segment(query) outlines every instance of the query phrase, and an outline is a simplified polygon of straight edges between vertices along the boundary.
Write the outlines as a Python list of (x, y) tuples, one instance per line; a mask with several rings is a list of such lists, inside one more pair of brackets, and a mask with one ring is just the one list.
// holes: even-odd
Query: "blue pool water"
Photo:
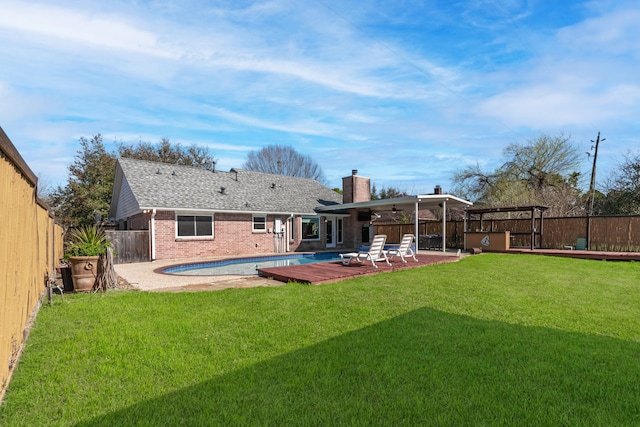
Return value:
[(340, 260), (339, 252), (322, 252), (324, 253), (306, 254), (290, 254), (261, 257), (241, 258), (193, 264), (186, 264), (165, 268), (162, 273), (182, 275), (257, 275), (257, 268), (262, 268), (286, 266)]

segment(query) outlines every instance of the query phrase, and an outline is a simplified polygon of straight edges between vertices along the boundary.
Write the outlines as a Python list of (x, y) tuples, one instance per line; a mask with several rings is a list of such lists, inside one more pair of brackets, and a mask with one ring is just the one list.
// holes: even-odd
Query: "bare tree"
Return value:
[(248, 170), (296, 177), (313, 179), (321, 183), (325, 183), (325, 177), (319, 165), (308, 156), (302, 155), (290, 146), (278, 145), (270, 145), (257, 151), (250, 151), (247, 156), (247, 160), (242, 167)]
[(479, 205), (489, 206), (526, 205), (538, 204), (551, 207), (548, 214), (562, 216), (583, 214), (583, 193), (578, 188), (580, 176), (578, 171), (582, 157), (578, 148), (572, 144), (569, 138), (562, 135), (552, 137), (543, 134), (537, 138), (524, 144), (513, 143), (506, 147), (504, 153), (505, 161), (498, 169), (489, 172), (481, 170), (479, 165), (470, 166), (454, 175), (455, 191), (463, 197), (473, 200)]

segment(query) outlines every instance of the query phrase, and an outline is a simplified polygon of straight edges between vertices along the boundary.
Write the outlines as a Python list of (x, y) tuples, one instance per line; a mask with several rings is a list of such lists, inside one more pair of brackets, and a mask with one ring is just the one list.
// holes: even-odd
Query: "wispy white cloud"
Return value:
[(640, 28), (638, 24), (640, 20), (640, 5), (635, 4), (635, 8), (625, 8), (621, 10), (615, 10), (596, 17), (591, 18), (574, 25), (560, 29), (557, 34), (559, 43), (569, 52), (583, 56), (599, 56), (603, 54), (608, 57), (620, 55), (629, 55), (636, 58), (640, 58)]
[[(290, 43), (284, 44), (280, 41), (270, 45), (270, 38), (256, 29), (247, 29), (228, 21), (224, 26), (227, 31), (234, 31), (235, 37), (215, 28), (199, 28), (180, 27), (162, 18), (150, 22), (139, 16), (128, 17), (116, 12), (93, 11), (38, 3), (8, 2), (0, 4), (0, 28), (21, 32), (25, 38), (76, 55), (80, 59), (103, 64), (109, 60), (109, 52), (119, 57), (111, 66), (133, 74), (147, 74), (150, 79), (157, 80), (157, 76), (143, 66), (150, 60), (166, 60), (154, 69), (165, 75), (160, 67), (165, 66), (175, 73), (186, 68), (204, 74), (222, 69), (244, 72), (274, 74), (286, 80), (295, 79), (318, 85), (323, 88), (361, 96), (387, 98), (407, 98), (422, 97), (425, 86), (412, 84), (412, 90), (394, 82), (398, 75), (406, 74), (412, 65), (371, 40), (350, 40), (343, 47), (328, 40), (314, 44), (313, 49), (287, 49)], [(448, 80), (445, 68), (417, 58), (414, 62), (441, 81)], [(246, 11), (232, 13), (235, 18), (255, 15), (258, 11), (273, 10), (285, 11), (270, 3), (250, 6)], [(327, 59), (327, 55), (340, 58), (340, 66)], [(100, 49), (97, 54), (85, 49)]]
[(509, 126), (526, 126), (534, 129), (581, 128), (593, 129), (594, 124), (605, 126), (630, 120), (640, 112), (640, 84), (632, 69), (640, 50), (640, 30), (635, 23), (640, 16), (640, 7), (629, 10), (612, 12), (561, 28), (539, 48), (544, 51), (522, 63), (515, 63), (500, 72), (496, 80), (501, 80), (505, 89), (487, 97), (479, 103), (479, 113), (500, 119)]
[[(640, 7), (632, 0), (575, 0), (549, 5), (541, 1), (510, 0), (443, 3), (330, 0), (300, 2), (293, 0), (152, 2), (43, 0), (28, 3), (9, 0), (0, 3), (0, 124), (32, 160), (42, 153), (44, 141), (55, 140), (67, 148), (47, 157), (56, 159), (56, 179), (60, 181), (60, 165), (72, 158), (79, 137), (101, 132), (109, 142), (169, 139), (183, 143), (196, 142), (210, 147), (225, 168), (240, 166), (246, 152), (271, 143), (288, 144), (316, 158), (335, 187), (340, 185), (340, 178), (355, 167), (381, 185), (402, 184), (426, 192), (436, 183), (446, 186), (456, 168), (477, 163), (491, 167), (507, 143), (561, 130), (585, 142), (602, 127), (611, 140), (630, 141), (639, 130), (640, 88), (636, 75), (640, 46)], [(603, 163), (607, 157), (613, 145), (603, 149)]]
[(615, 122), (620, 117), (629, 113), (628, 108), (638, 104), (640, 100), (640, 87), (625, 85), (608, 87), (605, 91), (599, 92), (564, 87), (552, 84), (548, 84), (520, 88), (494, 96), (486, 101), (481, 106), (481, 111), (487, 115), (499, 118), (510, 126), (528, 126), (541, 129), (547, 128), (576, 127), (591, 126), (595, 123)]
[(15, 89), (7, 82), (0, 81), (0, 115), (3, 120), (12, 121), (17, 121), (31, 116), (35, 113), (48, 111), (56, 103), (46, 97), (35, 94), (23, 94)]
[(60, 43), (60, 41), (97, 48), (112, 49), (162, 57), (174, 57), (177, 55), (159, 47), (157, 38), (153, 33), (139, 29), (124, 20), (122, 16), (102, 13), (94, 14), (89, 11), (66, 7), (54, 6), (42, 3), (13, 1), (8, 0), (0, 4), (0, 27), (11, 30), (17, 30), (33, 36), (46, 43)]
[(315, 121), (311, 119), (295, 123), (290, 122), (285, 124), (279, 123), (273, 120), (265, 120), (226, 110), (226, 109), (215, 107), (211, 107), (206, 110), (215, 115), (235, 123), (245, 126), (290, 133), (296, 133), (308, 135), (323, 135), (334, 134), (335, 132), (331, 127)]
[(473, 25), (487, 30), (498, 31), (506, 27), (516, 24), (533, 13), (533, 2), (526, 0), (470, 0), (465, 3), (465, 9), (462, 16), (466, 21)]

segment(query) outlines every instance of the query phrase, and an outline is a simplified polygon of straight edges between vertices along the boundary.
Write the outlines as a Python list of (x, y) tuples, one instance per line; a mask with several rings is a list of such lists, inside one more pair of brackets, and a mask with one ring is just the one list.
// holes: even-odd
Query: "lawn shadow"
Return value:
[(394, 318), (249, 367), (77, 424), (82, 426), (147, 425), (465, 425), (561, 425), (584, 424), (587, 419), (598, 425), (624, 425), (640, 413), (640, 344), (633, 342), (537, 327), (528, 327), (478, 319), (424, 308)]

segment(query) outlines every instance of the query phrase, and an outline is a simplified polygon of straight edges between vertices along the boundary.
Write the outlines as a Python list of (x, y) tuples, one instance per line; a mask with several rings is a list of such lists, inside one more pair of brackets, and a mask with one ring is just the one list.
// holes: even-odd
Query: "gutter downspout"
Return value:
[(156, 257), (156, 249), (155, 228), (155, 222), (156, 210), (155, 207), (152, 211), (151, 215), (150, 224), (150, 230), (151, 252), (151, 261), (155, 261)]
[(285, 229), (287, 232), (285, 237), (286, 253), (290, 252), (290, 245), (291, 237), (294, 233), (293, 232), (293, 227), (295, 226), (294, 215), (295, 214), (290, 214), (290, 215), (286, 222), (287, 226), (286, 225)]

